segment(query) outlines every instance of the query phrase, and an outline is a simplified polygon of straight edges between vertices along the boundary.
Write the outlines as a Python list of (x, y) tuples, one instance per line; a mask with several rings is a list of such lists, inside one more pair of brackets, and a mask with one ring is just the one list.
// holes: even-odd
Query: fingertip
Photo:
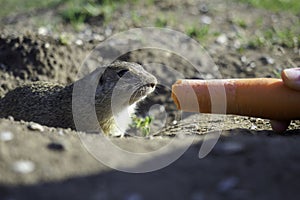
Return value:
[(285, 85), (289, 87), (290, 88), (297, 90), (300, 90), (300, 68), (292, 68), (288, 69), (284, 69), (281, 73), (281, 77)]
[(282, 121), (270, 120), (270, 123), (272, 128), (274, 132), (278, 133), (282, 133), (286, 131), (287, 130), (290, 123), (290, 121)]

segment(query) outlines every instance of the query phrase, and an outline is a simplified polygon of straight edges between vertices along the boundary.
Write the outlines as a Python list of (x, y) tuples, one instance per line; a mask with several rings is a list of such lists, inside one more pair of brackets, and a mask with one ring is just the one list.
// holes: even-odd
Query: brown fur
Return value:
[[(122, 91), (126, 92), (129, 88), (136, 87), (135, 98), (132, 98), (130, 104), (134, 105), (144, 97), (153, 91), (157, 81), (155, 77), (146, 71), (139, 65), (135, 63), (121, 62), (116, 62), (105, 68), (100, 68), (74, 83), (64, 87), (64, 86), (55, 83), (43, 82), (36, 82), (19, 87), (7, 93), (0, 101), (0, 117), (5, 117), (12, 116), (17, 120), (33, 121), (45, 125), (53, 127), (71, 128), (76, 129), (73, 118), (72, 105), (72, 97), (74, 84), (83, 82), (87, 82), (97, 84), (95, 96), (95, 108), (99, 124), (104, 132), (107, 134), (118, 135), (116, 128), (116, 124), (111, 109), (111, 99), (114, 88), (119, 80), (122, 73), (126, 72), (124, 76), (121, 76), (124, 80), (121, 86), (120, 94), (116, 95), (122, 99)], [(117, 111), (118, 112), (130, 106), (124, 102)], [(144, 85), (146, 87), (139, 87)]]

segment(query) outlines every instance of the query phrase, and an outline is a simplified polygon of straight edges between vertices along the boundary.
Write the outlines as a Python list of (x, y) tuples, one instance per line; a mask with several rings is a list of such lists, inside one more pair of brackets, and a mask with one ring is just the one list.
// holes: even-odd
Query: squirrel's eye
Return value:
[(119, 77), (121, 77), (126, 74), (129, 70), (128, 69), (124, 69), (122, 70), (121, 70), (118, 72), (117, 73)]

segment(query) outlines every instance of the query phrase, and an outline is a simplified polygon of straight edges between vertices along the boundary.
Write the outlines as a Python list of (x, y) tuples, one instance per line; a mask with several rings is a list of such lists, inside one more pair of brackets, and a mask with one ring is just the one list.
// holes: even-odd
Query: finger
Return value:
[(293, 119), (300, 119), (300, 92), (286, 87), (281, 79), (261, 78), (250, 78), (246, 79), (229, 79), (207, 80), (203, 80), (181, 79), (176, 81), (176, 83), (172, 85), (172, 97), (178, 109), (188, 112), (215, 113), (218, 114), (231, 114), (248, 116), (285, 121)]
[(282, 71), (281, 76), (284, 83), (284, 84), (293, 89), (300, 90), (300, 68), (289, 68), (291, 69), (286, 69)]
[(287, 130), (290, 123), (290, 121), (282, 121), (270, 120), (270, 123), (272, 128), (274, 132), (278, 133), (282, 133), (286, 131)]

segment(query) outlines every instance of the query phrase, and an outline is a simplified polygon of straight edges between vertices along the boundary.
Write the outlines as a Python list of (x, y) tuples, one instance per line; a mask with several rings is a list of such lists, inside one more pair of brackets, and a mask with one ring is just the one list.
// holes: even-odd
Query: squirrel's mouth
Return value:
[(153, 92), (156, 86), (156, 84), (154, 83), (151, 83), (141, 86), (136, 90), (135, 90), (130, 99), (129, 104), (131, 105), (141, 100), (147, 96), (149, 94)]

